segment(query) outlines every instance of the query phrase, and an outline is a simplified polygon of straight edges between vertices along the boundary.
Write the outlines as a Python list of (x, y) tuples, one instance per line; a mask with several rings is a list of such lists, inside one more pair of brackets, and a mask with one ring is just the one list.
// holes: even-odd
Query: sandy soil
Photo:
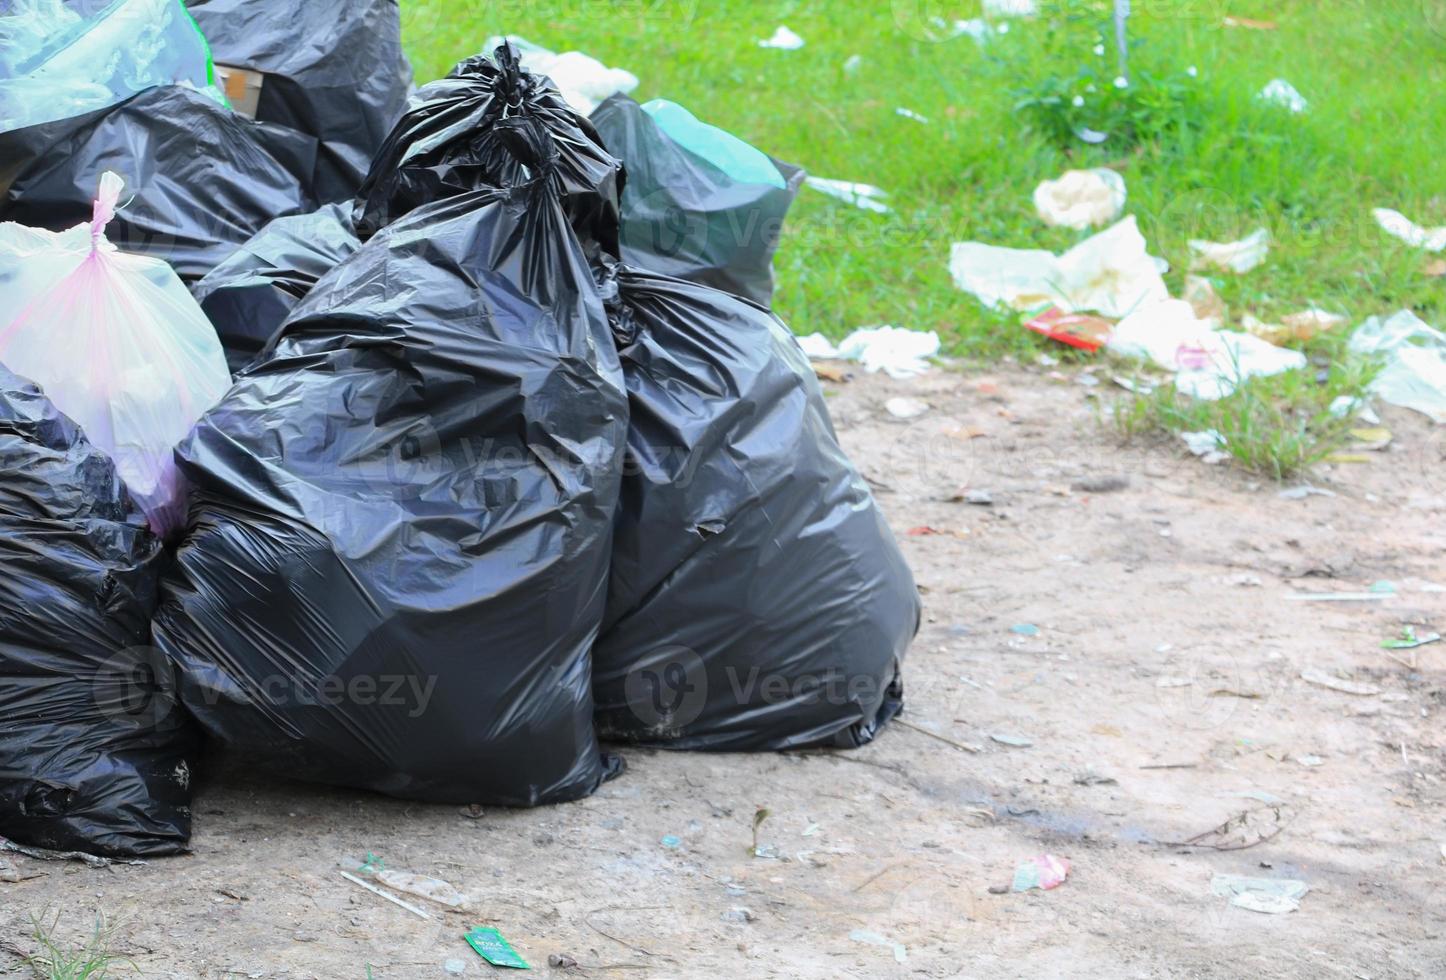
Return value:
[[(990, 374), (940, 371), (907, 383), (872, 376), (828, 387), (845, 444), (876, 487), (925, 590), (926, 623), (909, 657), (907, 721), (856, 754), (701, 756), (626, 750), (629, 773), (574, 806), (481, 815), (283, 783), (239, 770), (212, 775), (198, 799), (193, 856), (101, 871), (9, 856), (17, 883), (0, 884), (0, 931), (24, 948), (29, 914), (62, 912), (62, 934), (78, 935), (98, 908), (120, 922), (117, 946), (147, 977), (366, 978), (446, 978), (446, 960), (463, 960), (467, 977), (491, 972), (460, 938), (471, 924), (496, 925), (542, 974), (668, 977), (1421, 977), (1446, 975), (1442, 736), (1446, 643), (1393, 653), (1379, 645), (1403, 627), (1446, 629), (1446, 435), (1406, 412), (1383, 413), (1396, 441), (1369, 464), (1328, 467), (1313, 482), (1336, 495), (1282, 500), (1276, 487), (1191, 458), (1172, 445), (1123, 449), (1096, 422), (1098, 389), (1032, 367)], [(471, 910), (420, 920), (341, 879), (369, 851), (390, 866), (445, 878), (470, 895)], [(1210, 892), (1216, 873), (1302, 880), (1310, 886), (1297, 911), (1273, 916), (1235, 907)], [(1043, 852), (1069, 859), (1073, 872), (1059, 889), (1003, 894), (1017, 863)], [(1379, 602), (1290, 602), (1297, 592), (1361, 591), (1387, 579), (1396, 591)], [(1276, 835), (1238, 851), (1179, 845), (1246, 810), (1255, 810), (1247, 829), (1209, 839), (1226, 848)], [(1380, 689), (1378, 694), (1348, 694), (1301, 679), (1312, 668)], [(883, 402), (898, 395), (925, 400), (931, 411), (907, 423), (891, 418)], [(755, 806), (771, 809), (759, 838), (778, 858), (749, 856)], [(964, 488), (990, 492), (990, 506), (953, 501)], [(575, 972), (546, 966), (553, 953), (576, 959)], [(0, 974), (28, 975), (0, 953)]]

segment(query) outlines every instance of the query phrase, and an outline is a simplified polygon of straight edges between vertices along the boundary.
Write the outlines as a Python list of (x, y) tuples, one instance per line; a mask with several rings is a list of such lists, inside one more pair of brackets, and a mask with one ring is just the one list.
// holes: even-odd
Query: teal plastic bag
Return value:
[(225, 97), (216, 86), (208, 44), (180, 0), (116, 0), (87, 15), (61, 0), (12, 0), (0, 17), (0, 133), (73, 117), (117, 104), (150, 87), (172, 84), (190, 85), (225, 105)]

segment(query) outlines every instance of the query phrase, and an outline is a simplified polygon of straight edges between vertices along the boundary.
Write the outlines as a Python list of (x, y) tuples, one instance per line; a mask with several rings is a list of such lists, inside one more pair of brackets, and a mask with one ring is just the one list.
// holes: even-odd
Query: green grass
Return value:
[[(1219, 280), (1233, 315), (1251, 312), (1268, 322), (1309, 305), (1348, 314), (1353, 322), (1408, 305), (1429, 320), (1446, 320), (1446, 279), (1426, 276), (1424, 256), (1380, 232), (1369, 213), (1373, 206), (1392, 206), (1425, 225), (1446, 223), (1446, 4), (1436, 0), (1136, 0), (1131, 26), (1133, 90), (1128, 101), (1099, 109), (1117, 136), (1097, 148), (1058, 132), (1070, 111), (1021, 110), (1020, 104), (1083, 90), (1093, 79), (1103, 102), (1116, 69), (1111, 45), (1094, 54), (1111, 5), (1103, 0), (1040, 0), (1041, 17), (1020, 21), (982, 46), (966, 36), (940, 42), (928, 20), (979, 17), (978, 1), (896, 0), (889, 2), (718, 0), (403, 0), (404, 31), (419, 81), (437, 77), (493, 33), (513, 32), (557, 50), (578, 49), (640, 76), (639, 98), (668, 97), (772, 154), (821, 176), (873, 183), (889, 192), (895, 213), (876, 216), (804, 190), (789, 216), (777, 260), (776, 310), (797, 331), (840, 336), (855, 327), (883, 323), (939, 332), (950, 354), (985, 358), (1040, 349), (1049, 344), (1020, 329), (1018, 318), (990, 312), (953, 286), (947, 271), (949, 244), (960, 239), (1061, 251), (1086, 236), (1042, 225), (1030, 201), (1035, 184), (1070, 167), (1113, 165), (1127, 178), (1129, 202), (1154, 253), (1170, 261), (1169, 286), (1180, 295), (1191, 236), (1231, 241), (1264, 224), (1274, 239), (1268, 263), (1248, 274)], [(1261, 107), (1253, 96), (1274, 76), (1289, 79), (1312, 104), (1303, 117)], [(808, 42), (797, 52), (757, 47), (781, 23)], [(1225, 28), (1226, 14), (1277, 21), (1274, 32)], [(1291, 418), (1314, 403), (1308, 400), (1278, 407)], [(927, 126), (895, 114), (900, 106), (925, 115)], [(863, 59), (855, 73), (843, 67), (854, 54)]]
[(39, 951), (25, 958), (25, 962), (38, 980), (100, 980), (115, 975), (110, 971), (118, 965), (132, 965), (111, 951), (115, 928), (98, 912), (91, 934), (82, 946), (75, 949), (54, 939), (59, 922), (58, 916), (48, 924), (32, 917), (33, 937)]

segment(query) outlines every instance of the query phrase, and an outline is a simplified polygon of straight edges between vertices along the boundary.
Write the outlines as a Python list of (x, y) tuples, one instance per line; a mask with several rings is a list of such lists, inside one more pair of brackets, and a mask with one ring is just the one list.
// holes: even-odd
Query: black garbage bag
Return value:
[(320, 204), (353, 198), (383, 141), (406, 108), (413, 73), (402, 48), (398, 0), (187, 0), (187, 6), (207, 39), (232, 103), (260, 121), (282, 125), (316, 138), (320, 145), (314, 168), (298, 175)]
[(108, 169), (122, 175), (130, 198), (108, 228), (107, 237), (118, 249), (165, 259), (186, 282), (197, 281), (276, 216), (313, 210), (316, 206), (294, 176), (314, 166), (316, 140), (296, 132), (253, 122), (223, 107), (191, 87), (165, 85), (144, 91), (122, 103), (85, 115), (0, 134), (0, 219), (58, 231), (89, 221), (99, 176)]
[(190, 781), (197, 745), (197, 734), (176, 705), (163, 661), (147, 644), (163, 550), (128, 495), (110, 459), (90, 445), (72, 421), (58, 412), (35, 385), (0, 368), (0, 655), (0, 835), (30, 846), (111, 856), (163, 855), (184, 850), (190, 835)]
[(521, 70), (516, 50), (509, 44), (498, 48), (492, 60), (481, 54), (459, 63), (447, 77), (422, 87), (378, 154), (358, 196), (354, 217), (357, 232), (362, 241), (418, 206), (475, 189), (509, 187), (532, 179), (511, 145), (521, 132), (509, 123), (520, 113), (550, 134), (553, 182), (584, 247), (616, 254), (618, 245), (618, 199), (623, 173), (618, 161), (602, 148), (595, 128), (571, 109), (548, 78)]
[(766, 310), (720, 290), (625, 267), (613, 271), (610, 303), (629, 393), (630, 432), (612, 560), (607, 618), (593, 657), (599, 736), (682, 749), (769, 750), (818, 745), (853, 747), (866, 743), (902, 707), (901, 661), (919, 625), (920, 603), (911, 573), (867, 486), (839, 447), (815, 374), (787, 328)]
[[(608, 150), (622, 161), (628, 174), (621, 202), (621, 256), (627, 264), (719, 288), (766, 306), (771, 304), (774, 284), (772, 262), (784, 219), (805, 177), (802, 169), (770, 159), (730, 136), (708, 139), (713, 159), (674, 140), (644, 107), (621, 93), (604, 101), (590, 117)], [(672, 103), (656, 103), (666, 119), (681, 119), (691, 132), (707, 130)]]
[(310, 214), (285, 216), (274, 220), (192, 287), (192, 292), (218, 333), (233, 375), (254, 360), (300, 300), (305, 297), (319, 279), (361, 246), (352, 229), (350, 205), (330, 204)]
[(183, 702), (213, 736), (284, 774), (430, 801), (532, 805), (586, 796), (608, 772), (592, 723), (590, 651), (601, 622), (627, 418), (626, 394), (602, 299), (558, 201), (552, 141), (536, 122), (517, 115), (475, 138), (503, 142), (535, 179), (508, 189), (471, 192), (419, 208), (386, 228), (321, 280), (285, 323), (277, 340), (177, 451), (193, 489), (193, 520), (154, 622), (155, 641), (180, 670)]

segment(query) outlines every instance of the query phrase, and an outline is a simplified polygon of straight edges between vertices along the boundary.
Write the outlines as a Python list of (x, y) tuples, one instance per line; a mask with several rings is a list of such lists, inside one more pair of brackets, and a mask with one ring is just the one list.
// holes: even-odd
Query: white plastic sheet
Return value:
[(836, 346), (820, 334), (816, 333), (797, 338), (800, 346), (811, 359), (837, 359), (857, 361), (869, 372), (884, 371), (896, 379), (905, 379), (921, 374), (930, 368), (928, 359), (937, 355), (941, 347), (940, 339), (935, 331), (915, 331), (886, 325), (855, 330)]
[(1309, 103), (1291, 83), (1284, 79), (1277, 78), (1270, 81), (1261, 91), (1258, 96), (1264, 102), (1286, 109), (1295, 114), (1305, 113), (1309, 107)]
[(1446, 226), (1430, 228), (1420, 226), (1398, 211), (1385, 208), (1375, 208), (1373, 214), (1378, 223), (1386, 232), (1411, 246), (1433, 252), (1446, 251)]
[(1352, 334), (1348, 348), (1357, 353), (1378, 355), (1385, 358), (1385, 367), (1372, 384), (1371, 393), (1385, 402), (1421, 412), (1438, 424), (1446, 423), (1446, 335), (1423, 321), (1412, 312), (1404, 309), (1386, 319), (1371, 317)]
[(1213, 321), (1199, 319), (1190, 304), (1182, 300), (1168, 300), (1136, 312), (1116, 325), (1108, 343), (1110, 350), (1123, 355), (1141, 357), (1175, 373), (1175, 387), (1183, 394), (1212, 401), (1232, 393), (1241, 381), (1251, 377), (1272, 375), (1304, 367), (1307, 359), (1299, 352), (1277, 347), (1253, 335), (1218, 329)]
[(1067, 312), (1093, 311), (1117, 319), (1170, 298), (1162, 276), (1164, 262), (1150, 255), (1133, 214), (1058, 256), (1047, 251), (1014, 249), (971, 242), (953, 244), (949, 269), (957, 285), (990, 306), (1025, 310), (1051, 302)]
[(104, 237), (104, 228), (114, 215), (123, 184), (117, 174), (103, 175), (92, 222), (58, 234), (11, 223), (0, 224), (0, 364), (41, 386), (55, 407), (75, 421), (92, 443), (110, 455), (129, 490), (157, 533), (165, 535), (184, 525), (185, 489), (173, 460), (173, 449), (231, 385), (230, 376), (216, 332), (174, 271), (161, 260), (118, 252)]
[(879, 188), (868, 184), (843, 181), (811, 176), (805, 178), (805, 185), (826, 195), (851, 204), (859, 208), (882, 214), (888, 213), (892, 210), (885, 201), (889, 195)]
[(785, 25), (780, 25), (769, 38), (758, 41), (760, 47), (784, 50), (796, 50), (805, 46), (805, 41)]
[(1207, 267), (1239, 274), (1247, 273), (1265, 262), (1269, 251), (1269, 235), (1267, 229), (1261, 228), (1245, 238), (1237, 241), (1222, 243), (1205, 240), (1193, 239), (1188, 243), (1194, 257), (1195, 267)]

